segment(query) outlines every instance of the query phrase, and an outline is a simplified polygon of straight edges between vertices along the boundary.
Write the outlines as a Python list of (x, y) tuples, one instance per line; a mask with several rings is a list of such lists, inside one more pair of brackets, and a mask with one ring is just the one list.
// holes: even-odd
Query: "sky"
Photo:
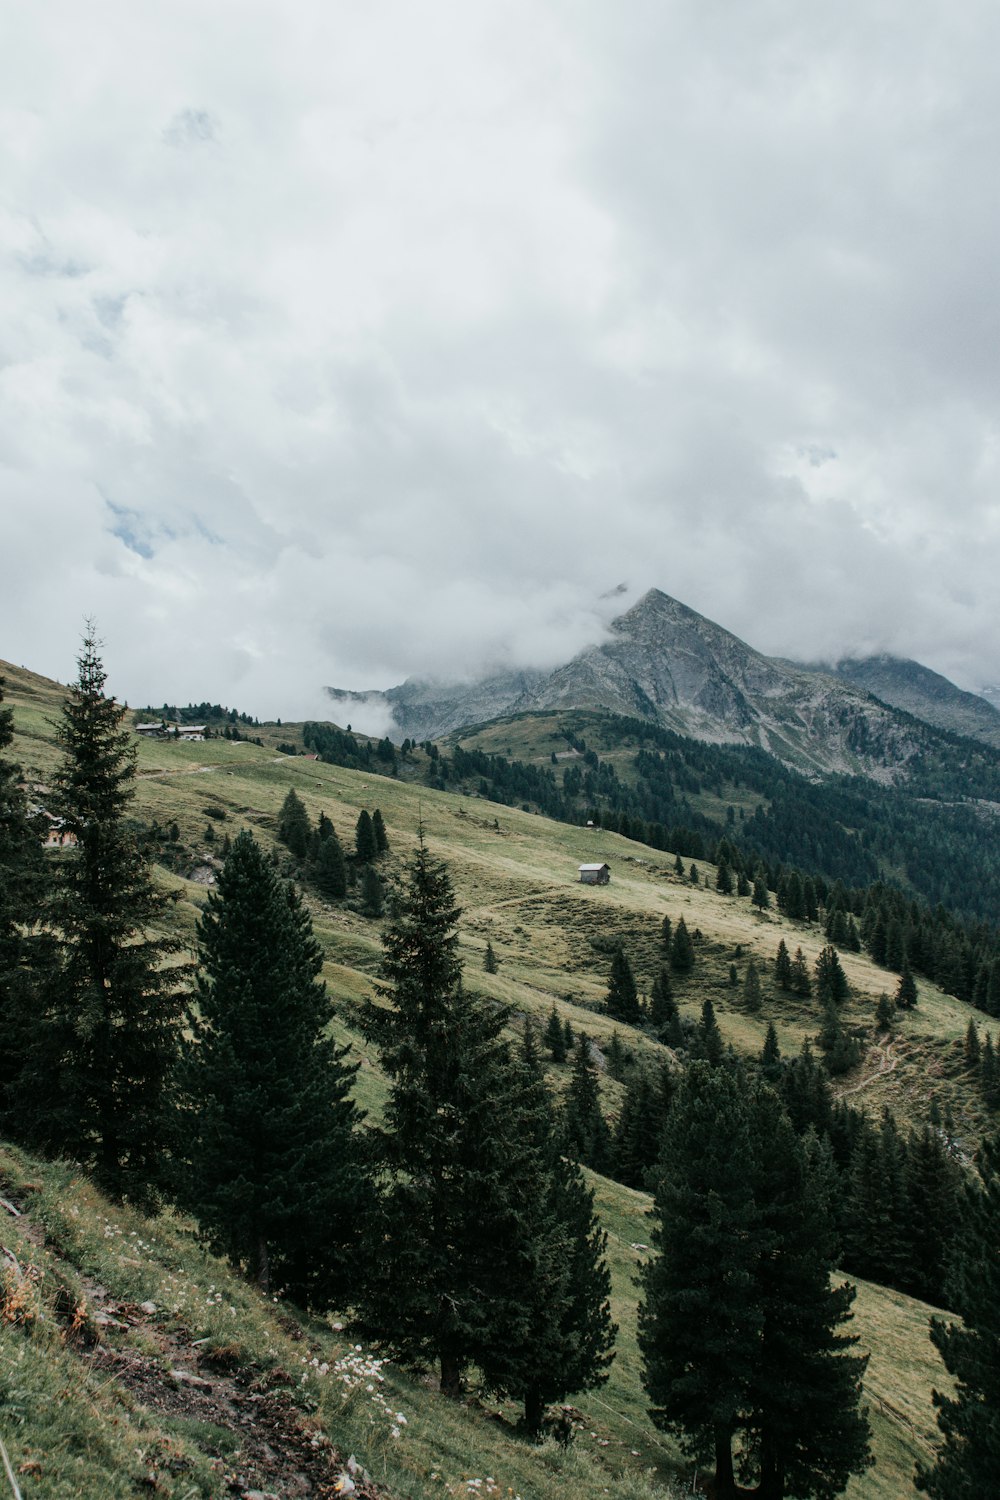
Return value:
[(651, 586), (661, 588), (768, 653), (809, 660), (883, 651), (916, 658), (971, 690), (1000, 682), (995, 616), (1000, 559), (1000, 192), (999, 9), (987, 0), (845, 0), (835, 7), (790, 0), (384, 0), (170, 0), (41, 0), (7, 12), (0, 80), (0, 657), (70, 681), (86, 617), (96, 620), (112, 691), (135, 706), (210, 699), (265, 717), (330, 717), (322, 687), (386, 688), (409, 676), (463, 678), (502, 666), (554, 666), (600, 637), (609, 619)]

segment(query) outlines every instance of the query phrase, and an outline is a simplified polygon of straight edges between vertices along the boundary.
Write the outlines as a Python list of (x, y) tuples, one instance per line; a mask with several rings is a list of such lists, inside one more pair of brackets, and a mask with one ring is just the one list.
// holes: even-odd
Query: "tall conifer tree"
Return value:
[(361, 1118), (349, 1094), (357, 1068), (326, 1034), (333, 1010), (321, 979), (322, 955), (308, 913), (295, 889), (282, 881), (250, 833), (244, 830), (236, 839), (199, 925), (199, 1019), (182, 1071), (185, 1105), (186, 1164), (180, 1190), (213, 1247), (241, 1266), (265, 1290), (278, 1285), (299, 1301), (322, 1307), (351, 1298), (355, 1288), (367, 1197), (357, 1126)]
[(63, 756), (55, 777), (52, 804), (75, 842), (58, 860), (53, 915), (59, 938), (59, 970), (39, 1020), (34, 1085), (25, 1101), (37, 1139), (88, 1164), (111, 1195), (148, 1199), (159, 1176), (172, 1122), (171, 1080), (178, 1053), (185, 997), (179, 982), (185, 971), (166, 965), (179, 944), (149, 934), (166, 903), (156, 890), (128, 817), (135, 790), (136, 746), (124, 724), (125, 711), (104, 695), (106, 676), (93, 629), (89, 626), (78, 661), (78, 677), (65, 701), (56, 736)]

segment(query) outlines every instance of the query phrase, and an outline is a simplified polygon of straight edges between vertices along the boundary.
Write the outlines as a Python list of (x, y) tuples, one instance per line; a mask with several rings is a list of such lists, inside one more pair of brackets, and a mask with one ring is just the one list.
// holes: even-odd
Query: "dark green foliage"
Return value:
[(278, 837), (298, 860), (304, 860), (309, 850), (310, 837), (312, 830), (307, 810), (295, 790), (291, 787), (285, 798), (279, 816)]
[(752, 895), (752, 903), (762, 912), (770, 908), (770, 898), (765, 878), (758, 876), (753, 880)]
[[(51, 941), (36, 927), (43, 914), (46, 886), (39, 827), (29, 816), (25, 794), (19, 784), (19, 767), (0, 756), (0, 1038), (0, 1126), (6, 1135), (25, 1139), (19, 1097), (19, 1081), (31, 1053), (40, 992), (52, 960)], [(13, 714), (8, 708), (0, 710), (0, 751), (8, 748), (13, 736)], [(3, 699), (3, 681), (0, 677), (0, 703)]]
[(539, 1180), (537, 1148), (524, 1134), (519, 1112), (522, 1087), (501, 1034), (509, 1014), (463, 991), (456, 926), (459, 914), (446, 868), (431, 856), (422, 835), (393, 915), (383, 934), (382, 994), (388, 1004), (368, 1008), (365, 1030), (378, 1047), (391, 1086), (378, 1148), (386, 1182), (381, 1202), (379, 1241), (364, 1298), (361, 1322), (396, 1360), (417, 1367), (436, 1361), (443, 1392), (458, 1396), (464, 1367), (474, 1362), (486, 1368), (505, 1338), (512, 1348), (522, 1347), (529, 1332), (523, 1285), (531, 1272), (531, 1221), (536, 1211)]
[(798, 947), (790, 965), (789, 981), (792, 992), (803, 998), (808, 998), (812, 992), (812, 985), (806, 961), (801, 947)]
[(565, 1019), (563, 1028), (565, 1049), (567, 1057), (575, 1043), (575, 1036), (571, 1022), (568, 1016)]
[(384, 907), (384, 900), (382, 883), (376, 870), (370, 865), (366, 865), (363, 870), (361, 885), (362, 889), (361, 902), (361, 908), (364, 915), (376, 919), (382, 915)]
[(641, 1018), (641, 1013), (635, 981), (630, 964), (623, 948), (619, 945), (614, 954), (603, 1008), (609, 1016), (626, 1024), (637, 1025)]
[(678, 1008), (673, 993), (669, 971), (662, 966), (653, 982), (650, 995), (649, 1020), (659, 1040), (668, 1046), (675, 1048), (683, 1045), (683, 1035)]
[(710, 998), (706, 998), (702, 1006), (701, 1017), (691, 1039), (691, 1054), (693, 1058), (702, 1059), (712, 1067), (717, 1067), (722, 1063), (724, 1056), (724, 1045), (715, 1015), (714, 1007)]
[(774, 1084), (780, 1077), (782, 1070), (782, 1060), (777, 1032), (773, 1022), (769, 1021), (760, 1059), (762, 1077), (768, 1082)]
[(328, 900), (341, 900), (347, 895), (347, 874), (346, 863), (342, 847), (331, 826), (331, 832), (324, 837), (321, 832), (317, 853), (312, 869), (313, 882), (320, 893)]
[(601, 1110), (596, 1068), (591, 1058), (591, 1044), (585, 1034), (579, 1033), (573, 1055), (572, 1074), (563, 1111), (562, 1124), (563, 1148), (571, 1158), (599, 1172), (607, 1172), (611, 1154), (611, 1135)]
[(179, 945), (148, 934), (162, 918), (166, 900), (156, 891), (127, 817), (135, 791), (135, 744), (124, 725), (125, 711), (103, 694), (106, 677), (92, 630), (84, 637), (77, 680), (64, 704), (56, 736), (63, 758), (55, 777), (51, 807), (77, 842), (58, 859), (52, 918), (58, 937), (59, 963), (36, 1026), (36, 1047), (22, 1081), (23, 1104), (31, 1138), (85, 1163), (111, 1195), (148, 1199), (162, 1167), (173, 1107), (170, 1083), (178, 1051), (185, 998), (180, 986), (186, 970), (164, 965)]
[(321, 1307), (350, 1298), (357, 1285), (366, 1194), (357, 1127), (360, 1118), (349, 1094), (356, 1068), (325, 1034), (333, 1010), (319, 975), (323, 957), (301, 898), (279, 878), (250, 833), (244, 830), (236, 839), (199, 925), (199, 1021), (183, 1066), (185, 1168), (180, 1191), (213, 1248), (241, 1265), (263, 1288), (280, 1287), (301, 1302)]
[(665, 915), (662, 920), (661, 929), (661, 943), (665, 954), (669, 955), (671, 946), (672, 936), (672, 925), (670, 915)]
[(697, 867), (693, 862), (690, 867), (689, 875), (690, 883), (694, 885), (699, 884), (699, 875)]
[(824, 1005), (823, 1020), (819, 1039), (824, 1055), (827, 1069), (832, 1077), (838, 1077), (857, 1065), (861, 1057), (861, 1048), (859, 1043), (844, 1027), (833, 999), (827, 999)]
[(734, 878), (732, 870), (728, 864), (723, 860), (717, 867), (715, 886), (718, 891), (727, 895), (732, 895), (734, 890)]
[(617, 1180), (633, 1188), (647, 1187), (647, 1175), (656, 1163), (662, 1143), (672, 1091), (670, 1070), (664, 1070), (658, 1081), (644, 1068), (635, 1074), (626, 1091), (614, 1139), (614, 1175)]
[(792, 962), (785, 942), (782, 938), (779, 943), (774, 965), (775, 981), (781, 990), (789, 991), (792, 987)]
[(687, 974), (694, 968), (695, 960), (695, 952), (693, 943), (682, 915), (678, 920), (672, 938), (670, 954), (671, 967), (674, 972), (680, 974)]
[(484, 1383), (489, 1389), (523, 1399), (526, 1429), (533, 1434), (540, 1432), (545, 1406), (605, 1382), (617, 1331), (610, 1318), (610, 1277), (605, 1258), (607, 1237), (596, 1219), (592, 1192), (586, 1187), (579, 1169), (562, 1156), (552, 1106), (542, 1078), (532, 1026), (526, 1026), (519, 1078), (519, 1135), (533, 1147), (535, 1166), (535, 1199), (527, 1228), (524, 1278), (521, 1291), (522, 1335), (519, 1341), (501, 1334), (481, 1365)]
[(918, 991), (914, 978), (908, 964), (904, 963), (895, 998), (896, 1006), (901, 1009), (911, 1010), (917, 1005)]
[(933, 1321), (930, 1335), (957, 1387), (953, 1395), (934, 1394), (943, 1441), (933, 1468), (919, 1466), (916, 1486), (938, 1500), (975, 1500), (1000, 1493), (1000, 1301), (1000, 1155), (1000, 1138), (994, 1137), (983, 1144), (976, 1162), (981, 1182), (963, 1187), (949, 1291), (949, 1306), (963, 1319), (962, 1324)]
[(566, 1059), (568, 1050), (563, 1026), (560, 1020), (554, 1002), (549, 1014), (544, 1034), (544, 1041), (549, 1050), (553, 1063), (562, 1064)]
[(728, 1500), (737, 1494), (732, 1455), (733, 1437), (742, 1434), (743, 1478), (757, 1481), (764, 1500), (781, 1500), (784, 1494), (830, 1500), (869, 1464), (867, 1418), (858, 1405), (865, 1360), (847, 1352), (855, 1341), (839, 1331), (850, 1315), (854, 1288), (829, 1286), (833, 1242), (827, 1210), (827, 1173), (816, 1178), (773, 1094), (766, 1090), (748, 1096), (738, 1074), (693, 1064), (670, 1116), (655, 1203), (657, 1257), (646, 1265), (638, 1335), (654, 1422), (677, 1435), (689, 1455), (715, 1462), (714, 1494)]
[(821, 1003), (839, 1005), (849, 997), (849, 986), (838, 955), (833, 945), (826, 945), (820, 952), (817, 958), (815, 968), (817, 995)]
[(876, 1027), (881, 1032), (887, 1032), (891, 1030), (896, 1010), (896, 1004), (884, 991), (879, 997), (876, 1007)]
[(904, 1233), (907, 1244), (903, 1286), (910, 1294), (937, 1305), (945, 1305), (947, 1267), (958, 1211), (963, 1173), (939, 1131), (925, 1125), (920, 1133), (911, 1133), (907, 1142), (904, 1169)]
[(862, 1121), (846, 1178), (843, 1208), (844, 1259), (846, 1267), (859, 1276), (897, 1286), (905, 1285), (908, 1270), (909, 1210), (905, 1173), (906, 1148), (890, 1112), (885, 1110), (878, 1129), (866, 1119)]
[(372, 815), (372, 829), (375, 841), (376, 853), (381, 855), (389, 851), (389, 842), (380, 808), (376, 808)]
[(494, 974), (498, 973), (498, 964), (495, 953), (493, 949), (491, 941), (488, 940), (484, 956), (483, 968), (485, 973)]
[(755, 959), (750, 957), (744, 979), (743, 998), (744, 1007), (750, 1013), (758, 1013), (762, 1007), (763, 999), (760, 976)]
[(992, 1037), (988, 1032), (983, 1043), (980, 1062), (980, 1083), (984, 1103), (990, 1111), (996, 1110), (1000, 1104), (1000, 1070)]
[(970, 1018), (968, 1025), (964, 1043), (964, 1054), (966, 1065), (971, 1069), (978, 1069), (981, 1053), (978, 1029), (974, 1020)]
[(360, 864), (368, 863), (375, 859), (378, 853), (373, 824), (371, 815), (363, 808), (357, 820), (355, 841), (356, 845), (356, 857)]

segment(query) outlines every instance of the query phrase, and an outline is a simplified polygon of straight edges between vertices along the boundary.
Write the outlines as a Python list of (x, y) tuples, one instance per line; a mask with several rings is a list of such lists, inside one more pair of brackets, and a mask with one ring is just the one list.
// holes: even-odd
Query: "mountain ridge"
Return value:
[[(887, 782), (905, 774), (907, 763), (925, 747), (930, 724), (919, 692), (911, 692), (905, 703), (893, 704), (837, 668), (802, 665), (764, 655), (720, 625), (658, 589), (652, 589), (609, 625), (607, 636), (552, 671), (529, 670), (495, 674), (471, 683), (450, 684), (416, 677), (384, 692), (352, 693), (326, 688), (334, 703), (380, 705), (391, 714), (390, 738), (436, 739), (503, 716), (550, 709), (590, 709), (643, 719), (709, 743), (758, 745), (785, 764), (811, 775), (858, 774)], [(936, 727), (967, 734), (966, 719), (953, 723), (939, 712)], [(950, 704), (962, 691), (940, 678), (950, 691), (937, 696)], [(916, 664), (924, 684), (936, 675)], [(985, 722), (996, 711), (980, 700)]]

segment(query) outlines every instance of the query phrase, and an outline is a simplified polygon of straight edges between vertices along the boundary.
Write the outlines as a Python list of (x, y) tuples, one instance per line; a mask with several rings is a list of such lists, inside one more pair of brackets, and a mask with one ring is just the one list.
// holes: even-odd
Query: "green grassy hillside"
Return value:
[[(229, 1473), (269, 1490), (243, 1449), (242, 1403), (256, 1394), (268, 1405), (276, 1452), (324, 1454), (351, 1454), (393, 1495), (659, 1495), (678, 1479), (676, 1451), (646, 1417), (635, 1338), (635, 1277), (648, 1237), (648, 1197), (600, 1178), (593, 1181), (610, 1241), (620, 1348), (608, 1386), (579, 1399), (579, 1430), (570, 1450), (526, 1445), (514, 1432), (515, 1409), (443, 1403), (424, 1383), (388, 1369), (352, 1391), (331, 1372), (354, 1353), (331, 1325), (303, 1325), (286, 1309), (266, 1302), (200, 1251), (189, 1227), (166, 1214), (151, 1224), (105, 1206), (84, 1180), (4, 1152), (0, 1193), (22, 1216), (0, 1209), (5, 1326), (0, 1344), (0, 1429), (26, 1496), (131, 1494), (146, 1475), (156, 1492), (181, 1496), (226, 1494)], [(278, 810), (293, 786), (314, 820), (324, 810), (348, 847), (360, 809), (380, 807), (389, 834), (389, 871), (401, 871), (422, 824), (433, 851), (447, 862), (462, 909), (461, 938), (467, 985), (512, 1005), (516, 1016), (544, 1020), (552, 1005), (602, 1045), (615, 1030), (637, 1051), (666, 1055), (649, 1037), (614, 1024), (600, 1012), (614, 938), (623, 939), (642, 989), (648, 989), (661, 961), (660, 930), (664, 914), (700, 932), (696, 972), (676, 985), (682, 1012), (694, 1016), (710, 993), (724, 1037), (740, 1052), (759, 1051), (768, 1019), (775, 1021), (786, 1055), (819, 1030), (819, 1006), (774, 991), (770, 966), (780, 938), (813, 960), (825, 941), (818, 925), (794, 922), (673, 875), (673, 860), (603, 830), (576, 828), (506, 807), (276, 753), (270, 738), (291, 738), (290, 727), (261, 727), (262, 746), (230, 741), (140, 743), (135, 817), (147, 830), (176, 824), (177, 838), (150, 842), (162, 883), (176, 893), (171, 920), (192, 947), (198, 911), (220, 862), (220, 841), (249, 826), (264, 844), (274, 844)], [(838, 1087), (874, 1111), (889, 1102), (902, 1118), (921, 1121), (934, 1097), (951, 1105), (970, 1147), (986, 1122), (964, 1072), (961, 1043), (972, 1011), (924, 984), (916, 1011), (900, 1016), (891, 1041), (877, 1043), (874, 1004), (897, 980), (862, 955), (841, 955), (853, 991), (845, 1019), (866, 1030), (865, 1059)], [(855, 1327), (872, 1357), (867, 1379), (879, 1466), (847, 1493), (877, 1499), (910, 1495), (915, 1458), (926, 1453), (934, 1424), (929, 1389), (947, 1379), (927, 1336), (928, 1308), (898, 1294), (861, 1285)], [(358, 1003), (375, 992), (381, 923), (309, 896), (329, 988), (337, 1003), (336, 1030), (361, 1059), (358, 1100), (377, 1118), (385, 1091), (376, 1061), (352, 1025)], [(0, 667), (15, 716), (14, 754), (41, 803), (57, 756), (52, 729), (63, 690), (15, 667)], [(756, 1016), (745, 1015), (728, 977), (733, 962), (741, 975), (751, 952), (763, 965), (764, 1007)], [(576, 867), (596, 859), (612, 865), (609, 887), (581, 887)], [(168, 1376), (175, 1363), (211, 1382), (211, 1402), (208, 1391)], [(619, 1108), (619, 1085), (604, 1077), (601, 1090), (610, 1116)], [(408, 1421), (396, 1423), (370, 1397), (379, 1391)], [(496, 975), (482, 972), (487, 941), (500, 961)], [(560, 1090), (567, 1070), (554, 1069), (552, 1083)]]

